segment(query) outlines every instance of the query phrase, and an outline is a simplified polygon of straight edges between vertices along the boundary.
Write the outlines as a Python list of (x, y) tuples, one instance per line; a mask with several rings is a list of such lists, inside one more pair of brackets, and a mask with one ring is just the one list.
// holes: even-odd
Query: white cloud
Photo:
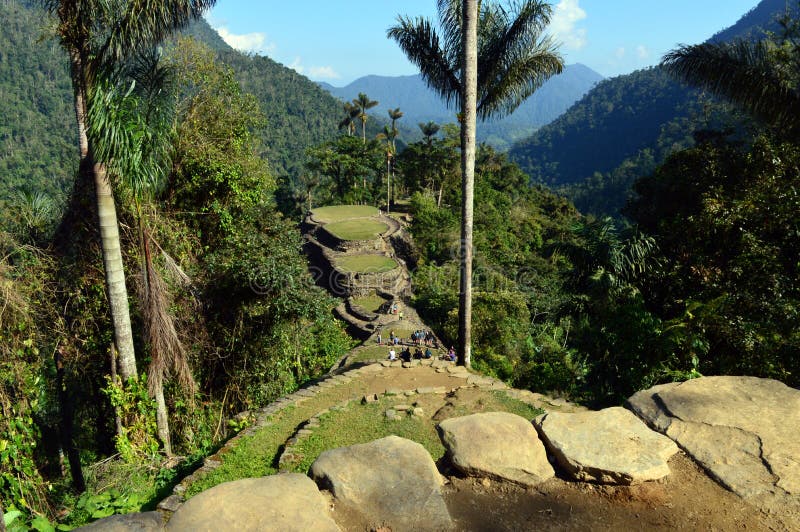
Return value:
[(626, 50), (624, 47), (618, 47), (616, 51), (615, 52), (615, 56), (617, 59), (621, 59), (625, 56)]
[(560, 0), (560, 2), (555, 6), (549, 29), (556, 39), (562, 43), (565, 47), (576, 50), (583, 48), (587, 44), (586, 31), (584, 28), (577, 28), (576, 24), (587, 17), (586, 13), (579, 5), (579, 0)]
[(649, 53), (648, 49), (643, 45), (638, 45), (636, 49), (638, 58), (641, 59), (648, 59), (650, 54)]
[(311, 66), (307, 67), (302, 64), (302, 59), (298, 56), (287, 66), (300, 74), (307, 75), (309, 78), (317, 80), (324, 79), (337, 79), (341, 76), (336, 72), (332, 66)]
[(313, 66), (309, 68), (309, 77), (316, 79), (337, 79), (341, 76), (330, 66)]
[(303, 74), (305, 70), (305, 68), (302, 64), (301, 59), (300, 57), (295, 57), (295, 58), (291, 64), (287, 65), (288, 67), (289, 68), (295, 70), (298, 74)]
[(243, 34), (235, 34), (230, 32), (224, 25), (215, 29), (223, 40), (229, 45), (235, 49), (242, 51), (267, 55), (273, 53), (277, 46), (273, 43), (267, 43), (266, 34), (258, 32)]

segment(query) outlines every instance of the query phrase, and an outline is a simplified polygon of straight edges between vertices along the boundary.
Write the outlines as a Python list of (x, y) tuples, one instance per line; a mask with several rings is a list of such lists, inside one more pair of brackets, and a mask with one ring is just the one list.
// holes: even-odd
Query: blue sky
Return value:
[[(205, 17), (229, 44), (238, 49), (267, 56), (313, 79), (343, 86), (359, 77), (370, 74), (393, 76), (415, 74), (417, 69), (408, 62), (394, 42), (386, 38), (386, 29), (394, 24), (397, 15), (424, 16), (436, 21), (436, 0), (218, 0), (217, 6)], [(758, 4), (758, 0), (552, 0), (554, 15), (550, 30), (562, 44), (561, 51), (567, 63), (583, 63), (605, 76), (615, 76), (658, 63), (662, 55), (679, 43), (689, 44), (701, 42), (720, 30), (734, 23), (745, 13)]]

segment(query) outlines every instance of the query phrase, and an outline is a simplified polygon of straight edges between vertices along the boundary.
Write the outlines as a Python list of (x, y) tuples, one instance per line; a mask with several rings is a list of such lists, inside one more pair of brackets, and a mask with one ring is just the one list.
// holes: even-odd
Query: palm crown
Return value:
[[(478, 94), (477, 115), (482, 119), (510, 114), (551, 76), (561, 73), (564, 61), (556, 51), (554, 41), (543, 33), (550, 20), (551, 7), (540, 0), (523, 0), (507, 8), (489, 1), (479, 2), (478, 31)], [(387, 35), (395, 40), (411, 61), (418, 66), (428, 85), (443, 97), (448, 104), (455, 103), (460, 110), (462, 87), (462, 22), (461, 3), (457, 0), (438, 0), (438, 11), (440, 29), (438, 33), (430, 21), (424, 18), (398, 17), (397, 24), (388, 30)]]

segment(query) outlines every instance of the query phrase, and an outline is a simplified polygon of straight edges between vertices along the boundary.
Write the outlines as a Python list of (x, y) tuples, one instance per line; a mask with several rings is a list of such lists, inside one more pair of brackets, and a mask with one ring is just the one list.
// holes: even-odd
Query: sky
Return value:
[[(386, 37), (386, 30), (395, 23), (398, 15), (423, 16), (436, 21), (436, 0), (219, 0), (205, 18), (228, 44), (242, 51), (267, 56), (316, 81), (324, 81), (336, 86), (344, 86), (364, 75), (394, 76), (415, 74), (419, 71), (407, 60), (395, 42)], [(548, 30), (561, 44), (560, 50), (567, 64), (582, 63), (608, 78), (657, 64), (665, 53), (679, 44), (699, 43), (732, 24), (757, 4), (759, 0), (551, 0), (554, 13)]]

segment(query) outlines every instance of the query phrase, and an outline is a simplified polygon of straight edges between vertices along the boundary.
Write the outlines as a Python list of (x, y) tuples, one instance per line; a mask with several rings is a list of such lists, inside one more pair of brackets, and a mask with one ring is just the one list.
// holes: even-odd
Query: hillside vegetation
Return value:
[[(669, 78), (660, 66), (602, 81), (560, 117), (528, 138), (515, 144), (508, 153), (535, 182), (558, 188), (565, 192), (582, 212), (618, 216), (630, 193), (630, 188), (636, 178), (651, 172), (671, 153), (693, 145), (691, 132), (698, 129), (747, 128), (747, 121), (717, 101)], [(731, 27), (718, 33), (713, 39), (729, 40), (736, 37), (761, 38), (766, 31), (778, 31), (777, 17), (784, 13), (787, 3), (779, 0), (765, 0)]]

